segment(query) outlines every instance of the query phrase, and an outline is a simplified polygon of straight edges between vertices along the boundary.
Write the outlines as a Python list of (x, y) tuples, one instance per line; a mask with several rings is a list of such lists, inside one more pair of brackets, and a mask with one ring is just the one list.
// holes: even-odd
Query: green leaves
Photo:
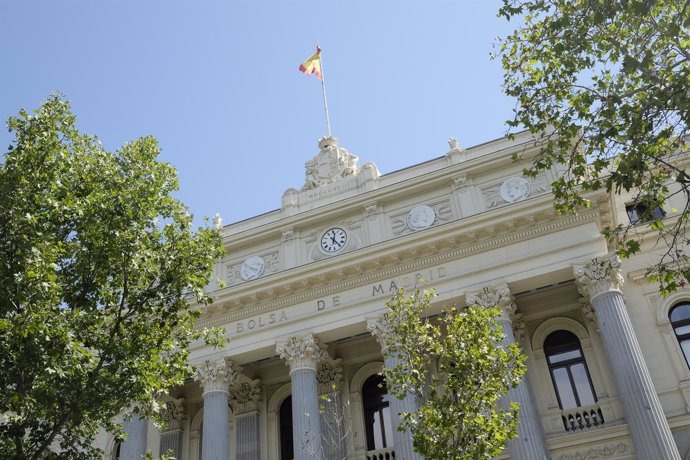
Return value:
[[(673, 181), (677, 177), (685, 178), (684, 161), (680, 157), (687, 148), (686, 138), (690, 119), (690, 10), (685, 0), (602, 1), (598, 0), (504, 0), (498, 15), (520, 21), (520, 26), (508, 37), (500, 42), (500, 57), (504, 71), (504, 93), (516, 98), (517, 105), (508, 126), (529, 130), (547, 140), (543, 150), (534, 160), (529, 174), (534, 175), (560, 164), (564, 169), (562, 177), (553, 184), (556, 210), (573, 213), (588, 202), (586, 194), (600, 190), (616, 193), (630, 193), (632, 201), (652, 201), (663, 208), (670, 200), (683, 202), (682, 212), (676, 214), (672, 225), (655, 222), (650, 228), (667, 249), (649, 273), (663, 273), (668, 267), (685, 265), (688, 240), (685, 231), (690, 200), (690, 190), (685, 180)], [(643, 237), (628, 224), (613, 230), (617, 234), (610, 241), (620, 244)], [(668, 288), (662, 275), (660, 279), (662, 292)]]
[(214, 262), (223, 253), (218, 233), (209, 229), (191, 230), (191, 216), (184, 206), (169, 195), (178, 188), (174, 167), (156, 161), (160, 149), (152, 136), (128, 143), (115, 153), (106, 152), (96, 138), (78, 133), (67, 101), (52, 95), (33, 116), (24, 111), (7, 123), (17, 138), (0, 167), (0, 368), (8, 371), (0, 373), (0, 413), (14, 413), (16, 417), (0, 422), (0, 457), (41, 458), (57, 445), (61, 449), (56, 458), (101, 458), (90, 444), (99, 427), (117, 431), (111, 420), (134, 402), (143, 414), (154, 417), (155, 398), (172, 386), (180, 384), (190, 372), (186, 349), (191, 340), (206, 338), (220, 344), (219, 332), (194, 330), (194, 322), (199, 313), (191, 310), (185, 294), (194, 292), (202, 304), (210, 301), (204, 290)]
[(518, 406), (512, 403), (507, 410), (498, 408), (499, 399), (519, 383), (526, 370), (525, 359), (517, 345), (502, 346), (503, 335), (497, 322), (498, 310), (472, 307), (460, 310), (453, 306), (431, 321), (426, 315), (435, 295), (433, 291), (415, 291), (408, 296), (400, 289), (387, 304), (390, 309), (386, 319), (395, 327), (387, 342), (387, 355), (399, 358), (400, 362), (395, 368), (384, 371), (389, 392), (400, 399), (411, 393), (422, 402), (418, 412), (401, 414), (403, 420), (402, 429), (411, 429), (415, 450), (427, 459), (490, 459), (501, 453), (506, 442), (516, 436)]

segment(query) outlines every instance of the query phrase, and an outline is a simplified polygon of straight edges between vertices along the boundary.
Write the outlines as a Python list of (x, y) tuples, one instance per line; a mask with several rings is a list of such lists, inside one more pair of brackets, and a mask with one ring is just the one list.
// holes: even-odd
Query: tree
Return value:
[[(500, 55), (504, 71), (504, 92), (517, 100), (513, 119), (508, 122), (511, 127), (525, 128), (547, 141), (525, 174), (534, 176), (558, 163), (566, 166), (566, 173), (552, 184), (558, 211), (571, 212), (590, 204), (587, 198), (589, 192), (603, 189), (612, 193), (632, 192), (640, 222), (647, 222), (665, 244), (665, 252), (648, 274), (660, 283), (662, 293), (667, 293), (690, 280), (687, 247), (690, 240), (684, 231), (690, 214), (690, 177), (685, 171), (685, 153), (690, 115), (690, 4), (687, 0), (505, 0), (498, 14), (523, 23), (500, 43)], [(640, 251), (639, 221), (605, 230), (605, 234), (621, 256), (626, 257)], [(659, 211), (673, 195), (680, 195), (685, 203), (681, 210), (672, 209), (675, 219), (664, 219)]]
[(525, 357), (515, 343), (502, 347), (503, 334), (496, 320), (500, 310), (471, 306), (462, 310), (452, 307), (432, 320), (428, 318), (428, 310), (435, 294), (432, 290), (416, 290), (408, 296), (403, 290), (399, 290), (388, 303), (387, 321), (393, 328), (393, 333), (388, 335), (386, 355), (398, 358), (398, 364), (393, 368), (384, 370), (388, 392), (400, 399), (411, 393), (421, 402), (418, 412), (401, 414), (403, 421), (400, 430), (411, 430), (414, 450), (428, 460), (464, 459), (469, 460), (490, 459), (501, 453), (507, 441), (517, 436), (518, 406), (512, 403), (508, 411), (498, 408), (498, 399), (518, 384), (526, 371)]
[(192, 216), (181, 203), (169, 195), (179, 187), (173, 166), (155, 161), (160, 151), (154, 137), (144, 137), (123, 146), (115, 153), (107, 153), (96, 138), (78, 133), (68, 102), (53, 94), (33, 115), (23, 110), (8, 121), (8, 129), (16, 135), (0, 167), (0, 370), (0, 457), (20, 459), (59, 458), (82, 459), (103, 457), (91, 444), (100, 426), (118, 433), (113, 418), (130, 406), (145, 416), (156, 416), (157, 397), (190, 374), (187, 347), (195, 339), (219, 340), (218, 332), (193, 329), (198, 312), (190, 307), (190, 296), (205, 304), (211, 301), (204, 291), (214, 262), (223, 253), (218, 233), (210, 229), (191, 230)]

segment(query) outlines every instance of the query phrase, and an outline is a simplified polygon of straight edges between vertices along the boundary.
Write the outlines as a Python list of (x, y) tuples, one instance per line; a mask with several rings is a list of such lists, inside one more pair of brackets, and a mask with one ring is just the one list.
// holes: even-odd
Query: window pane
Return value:
[(568, 352), (560, 353), (549, 356), (549, 361), (552, 363), (556, 363), (572, 359), (579, 358), (581, 354), (579, 349), (575, 350), (569, 351)]
[(687, 326), (682, 326), (674, 329), (677, 336), (681, 336), (690, 333), (690, 325), (685, 325)]
[(393, 446), (393, 438), (391, 418), (390, 410), (388, 406), (387, 406), (382, 409), (383, 415), (383, 422), (385, 433), (386, 441), (384, 447)]
[(373, 427), (374, 443), (373, 449), (380, 449), (384, 447), (382, 435), (383, 433), (382, 420), (382, 416), (381, 412), (377, 412), (374, 417)]
[(681, 320), (690, 318), (690, 304), (681, 304), (673, 309), (670, 315), (671, 322), (676, 322)]
[(553, 369), (553, 376), (556, 390), (560, 398), (561, 406), (562, 409), (569, 409), (577, 407), (577, 403), (574, 394), (566, 368)]
[(573, 378), (580, 401), (581, 406), (589, 405), (595, 403), (595, 400), (587, 372), (583, 363), (579, 363), (570, 367)]

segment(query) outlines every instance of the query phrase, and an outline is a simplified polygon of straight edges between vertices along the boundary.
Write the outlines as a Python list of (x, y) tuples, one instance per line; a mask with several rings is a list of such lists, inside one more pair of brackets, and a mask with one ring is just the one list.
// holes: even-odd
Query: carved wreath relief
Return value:
[(434, 223), (436, 216), (434, 209), (426, 205), (420, 205), (415, 207), (407, 214), (406, 223), (411, 230), (416, 231), (428, 228)]

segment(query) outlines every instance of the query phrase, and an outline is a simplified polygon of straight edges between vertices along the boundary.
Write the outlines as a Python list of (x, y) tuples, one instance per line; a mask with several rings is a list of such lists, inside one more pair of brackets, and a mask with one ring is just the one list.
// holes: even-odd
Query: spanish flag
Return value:
[(314, 74), (317, 78), (321, 79), (321, 70), (320, 49), (317, 45), (316, 52), (308, 58), (305, 62), (300, 65), (299, 70), (305, 74), (308, 75)]

